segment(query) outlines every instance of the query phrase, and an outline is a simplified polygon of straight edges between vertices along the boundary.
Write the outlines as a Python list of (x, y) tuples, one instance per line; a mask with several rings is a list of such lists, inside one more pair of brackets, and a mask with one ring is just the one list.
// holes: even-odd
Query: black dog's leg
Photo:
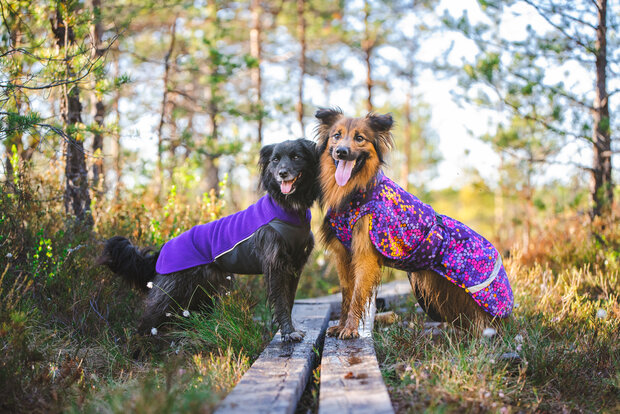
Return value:
[(300, 331), (296, 331), (292, 322), (291, 313), (292, 309), (291, 304), (294, 299), (294, 292), (291, 296), (291, 291), (293, 284), (296, 288), (296, 282), (297, 278), (292, 274), (277, 266), (265, 270), (265, 275), (268, 286), (269, 301), (274, 311), (274, 314), (280, 328), (283, 341), (302, 341), (304, 334)]
[(300, 331), (296, 331), (293, 325), (291, 316), (292, 306), (294, 299), (294, 293), (293, 288), (297, 287), (298, 277), (292, 256), (288, 250), (283, 239), (273, 230), (267, 230), (258, 242), (263, 253), (263, 272), (267, 286), (268, 299), (280, 328), (283, 341), (302, 341), (304, 334)]
[(171, 319), (166, 314), (182, 310), (197, 310), (201, 307), (210, 308), (216, 295), (229, 291), (233, 286), (232, 278), (215, 265), (210, 264), (164, 275), (156, 274), (145, 301), (145, 309), (139, 325), (138, 332), (142, 334), (150, 334), (153, 328), (157, 328), (166, 321)]

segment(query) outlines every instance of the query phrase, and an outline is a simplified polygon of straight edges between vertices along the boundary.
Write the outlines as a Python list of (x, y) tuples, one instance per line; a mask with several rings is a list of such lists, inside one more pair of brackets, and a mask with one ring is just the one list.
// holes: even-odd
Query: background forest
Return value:
[[(620, 246), (618, 166), (620, 67), (619, 0), (393, 1), (359, 0), (232, 1), (142, 0), (0, 0), (0, 346), (0, 411), (185, 412), (211, 410), (238, 380), (275, 332), (259, 278), (239, 278), (238, 287), (210, 314), (176, 318), (168, 332), (151, 339), (133, 336), (140, 297), (94, 263), (104, 239), (121, 233), (142, 246), (156, 246), (189, 228), (244, 208), (257, 198), (257, 162), (260, 145), (314, 134), (314, 112), (321, 106), (339, 106), (349, 115), (391, 111), (396, 121), (395, 146), (386, 166), (389, 175), (438, 211), (461, 220), (492, 240), (506, 256), (520, 307), (502, 342), (491, 347), (519, 348), (521, 365), (517, 369), (474, 363), (456, 372), (450, 368), (455, 357), (482, 362), (479, 340), (451, 333), (466, 345), (453, 349), (451, 339), (428, 339), (415, 329), (392, 327), (376, 332), (379, 354), (396, 410), (552, 411), (563, 410), (594, 411), (620, 408), (619, 289)], [(318, 244), (299, 284), (298, 298), (337, 292), (336, 272)], [(401, 369), (403, 363), (414, 365), (417, 380)], [(413, 312), (402, 317), (419, 324), (421, 317)], [(317, 206), (313, 213), (317, 226), (323, 214)], [(578, 391), (587, 382), (588, 393)]]

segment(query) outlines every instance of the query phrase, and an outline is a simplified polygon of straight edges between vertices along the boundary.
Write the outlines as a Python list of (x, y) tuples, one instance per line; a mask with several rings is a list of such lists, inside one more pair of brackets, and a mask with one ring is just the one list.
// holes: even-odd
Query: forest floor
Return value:
[[(64, 222), (62, 208), (50, 209), (36, 199), (52, 199), (54, 193), (28, 197), (28, 186), (23, 186), (19, 197), (5, 192), (0, 195), (0, 412), (174, 413), (210, 412), (234, 386), (275, 333), (260, 277), (238, 277), (237, 287), (219, 301), (212, 313), (191, 312), (189, 316), (171, 315), (171, 321), (154, 336), (138, 337), (134, 333), (141, 310), (141, 298), (106, 270), (94, 265), (104, 239), (115, 234), (126, 234), (141, 245), (155, 245), (192, 224), (220, 214), (218, 200), (204, 200), (200, 209), (190, 209), (184, 202), (168, 203), (163, 212), (146, 207), (144, 198), (118, 206), (107, 205), (96, 212), (94, 231)], [(506, 261), (517, 304), (513, 316), (492, 336), (477, 336), (445, 326), (429, 327), (411, 299), (395, 309), (400, 319), (392, 325), (377, 324), (374, 337), (379, 360), (396, 412), (611, 412), (620, 410), (620, 223), (610, 222), (603, 231), (599, 225), (582, 225), (578, 218), (573, 224), (555, 228), (539, 241), (533, 255), (512, 251)], [(316, 296), (337, 291), (337, 278), (318, 247), (303, 274), (298, 297)], [(306, 408), (315, 409), (316, 393), (306, 400)]]

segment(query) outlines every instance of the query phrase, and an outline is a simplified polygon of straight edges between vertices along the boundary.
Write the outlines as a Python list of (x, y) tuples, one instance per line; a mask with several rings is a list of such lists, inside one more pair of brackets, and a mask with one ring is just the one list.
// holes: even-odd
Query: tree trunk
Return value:
[(370, 16), (370, 5), (367, 0), (364, 3), (364, 34), (365, 38), (362, 42), (362, 48), (364, 52), (364, 57), (366, 68), (366, 75), (367, 98), (366, 106), (368, 112), (372, 112), (373, 108), (372, 99), (372, 91), (373, 83), (372, 74), (371, 55), (373, 47), (373, 41), (370, 37), (369, 14)]
[[(96, 130), (94, 134), (92, 150), (94, 159), (92, 167), (93, 171), (93, 181), (92, 185), (95, 190), (105, 192), (105, 184), (103, 150), (103, 129), (105, 114), (105, 108), (102, 96), (97, 94), (95, 88), (93, 88), (93, 97), (95, 102), (94, 111), (94, 120), (97, 125)], [(92, 56), (93, 60), (100, 59), (103, 55), (103, 51), (101, 47), (101, 42), (103, 30), (100, 13), (101, 0), (92, 0), (92, 5), (94, 17), (94, 23), (92, 27)], [(100, 77), (96, 76), (93, 81), (96, 84)]]
[(411, 157), (412, 134), (411, 121), (411, 108), (410, 103), (412, 98), (411, 93), (408, 91), (406, 95), (404, 109), (404, 122), (403, 155), (404, 159), (401, 165), (400, 177), (401, 185), (405, 190), (409, 191), (410, 187), (409, 180)]
[(158, 139), (157, 177), (158, 193), (158, 199), (161, 199), (163, 188), (163, 127), (165, 123), (165, 119), (167, 112), (169, 87), (170, 69), (170, 59), (172, 55), (175, 43), (176, 35), (176, 23), (177, 19), (175, 15), (170, 31), (171, 38), (168, 50), (164, 58), (163, 93), (161, 109), (157, 135)]
[(301, 130), (302, 136), (305, 136), (305, 130), (303, 118), (304, 116), (304, 105), (303, 101), (304, 83), (306, 64), (306, 32), (305, 9), (305, 0), (297, 0), (297, 30), (301, 48), (299, 60), (299, 64), (300, 74), (298, 92), (297, 115)]
[[(64, 201), (66, 213), (73, 213), (77, 221), (88, 226), (92, 226), (92, 217), (90, 213), (90, 200), (88, 181), (88, 174), (85, 157), (83, 140), (75, 137), (75, 132), (69, 132), (65, 142), (65, 171), (66, 183)], [(66, 131), (71, 131), (75, 125), (82, 122), (81, 115), (82, 107), (79, 97), (79, 89), (77, 83), (63, 85), (63, 93), (61, 99), (61, 113)], [(73, 69), (67, 52), (70, 44), (75, 42), (72, 28), (65, 25), (61, 13), (58, 8), (54, 17), (51, 21), (52, 29), (57, 41), (57, 45), (64, 51), (66, 78), (73, 76)]]
[(257, 127), (257, 144), (262, 144), (263, 139), (262, 135), (263, 125), (263, 116), (262, 87), (261, 65), (262, 63), (262, 46), (261, 42), (262, 32), (261, 22), (262, 12), (260, 0), (251, 0), (252, 28), (250, 32), (250, 51), (251, 55), (257, 62), (256, 67), (252, 68), (251, 73), (251, 81), (256, 94), (256, 108), (258, 112)]
[(592, 189), (593, 207), (592, 216), (599, 216), (606, 212), (611, 206), (613, 201), (613, 196), (610, 123), (607, 88), (606, 83), (607, 55), (607, 44), (606, 40), (607, 28), (606, 16), (607, 0), (597, 0), (598, 14), (598, 26), (596, 32), (597, 37), (596, 46), (596, 95), (594, 103), (593, 118), (594, 125), (593, 132), (593, 184)]
[[(12, 185), (14, 172), (12, 162), (12, 148), (14, 144), (18, 154), (23, 154), (23, 141), (22, 143), (23, 131), (18, 127), (15, 131), (7, 134), (4, 144), (5, 152), (5, 176), (7, 184)], [(16, 22), (9, 35), (10, 42), (12, 49), (19, 49), (21, 40), (20, 22), (19, 18)], [(10, 83), (19, 88), (23, 74), (22, 60), (10, 73), (11, 78)], [(12, 109), (16, 114), (21, 115), (22, 107), (21, 95), (18, 93), (13, 94), (14, 106)]]
[(207, 128), (208, 132), (206, 145), (205, 174), (206, 191), (208, 192), (212, 190), (217, 194), (219, 186), (219, 169), (217, 163), (218, 156), (215, 152), (218, 140), (218, 122), (217, 117), (219, 109), (217, 106), (216, 97), (216, 90), (212, 84), (210, 87), (206, 88), (207, 94), (207, 108), (208, 121)]
[[(120, 89), (117, 89), (115, 93), (114, 100), (112, 105), (116, 118), (117, 129), (115, 133), (115, 149), (114, 168), (116, 176), (115, 199), (120, 200), (120, 193), (122, 185), (122, 151), (120, 130), (121, 120), (121, 116), (119, 107), (120, 95)], [(116, 77), (120, 77), (119, 56), (117, 55), (114, 61), (115, 75)]]

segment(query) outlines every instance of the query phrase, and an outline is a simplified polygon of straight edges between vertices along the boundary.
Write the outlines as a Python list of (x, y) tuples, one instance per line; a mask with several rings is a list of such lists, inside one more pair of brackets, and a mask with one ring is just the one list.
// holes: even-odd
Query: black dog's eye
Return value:
[(293, 154), (291, 157), (292, 160), (296, 160), (295, 161), (300, 159), (300, 156), (296, 154)]
[(333, 138), (337, 140), (341, 137), (341, 133), (339, 132), (338, 132), (334, 134), (333, 137)]
[(272, 159), (271, 161), (275, 163), (280, 161), (280, 157), (277, 156), (273, 158)]
[(355, 141), (359, 143), (363, 141), (364, 141), (364, 137), (360, 135), (356, 135), (355, 137)]

